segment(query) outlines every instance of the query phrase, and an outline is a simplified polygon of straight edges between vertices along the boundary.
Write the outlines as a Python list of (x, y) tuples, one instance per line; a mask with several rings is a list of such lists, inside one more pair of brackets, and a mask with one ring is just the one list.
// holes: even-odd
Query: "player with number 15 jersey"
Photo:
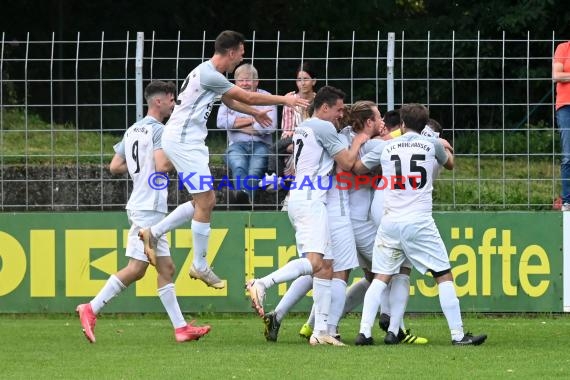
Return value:
[(443, 166), (448, 158), (444, 148), (437, 138), (423, 136), (410, 130), (409, 132), (399, 137), (388, 141), (363, 157), (362, 162), (366, 167), (371, 168), (381, 163), (382, 169), (382, 175), (386, 178), (388, 191), (384, 191), (384, 217), (393, 221), (408, 220), (415, 220), (418, 215), (431, 215), (432, 209), (432, 198), (435, 161)]

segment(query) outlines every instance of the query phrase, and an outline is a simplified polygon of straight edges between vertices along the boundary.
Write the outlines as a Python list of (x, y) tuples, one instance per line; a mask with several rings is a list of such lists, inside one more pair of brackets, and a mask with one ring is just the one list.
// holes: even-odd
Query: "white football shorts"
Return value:
[(333, 271), (338, 272), (355, 268), (359, 266), (357, 255), (355, 241), (353, 233), (353, 229), (350, 218), (347, 216), (334, 216), (329, 218), (330, 239), (331, 241), (330, 250), (333, 257)]
[(366, 220), (355, 220), (351, 220), (357, 253), (357, 257), (360, 267), (364, 269), (371, 270), (374, 244), (378, 228), (372, 219)]
[(203, 145), (189, 144), (171, 141), (163, 138), (162, 143), (162, 147), (165, 153), (176, 169), (178, 174), (178, 180), (181, 181), (190, 194), (206, 192), (213, 189), (213, 179), (209, 167), (209, 150), (207, 146)]
[[(129, 231), (126, 252), (126, 256), (144, 262), (148, 262), (147, 256), (144, 253), (144, 243), (138, 238), (138, 233), (141, 228), (147, 228), (161, 221), (165, 216), (165, 214), (160, 212), (152, 211), (126, 210), (131, 227)], [(170, 256), (170, 252), (168, 242), (165, 235), (162, 235), (159, 239), (155, 252), (157, 256)]]
[(310, 252), (323, 254), (323, 259), (334, 259), (331, 254), (330, 247), (330, 239), (328, 215), (325, 204), (321, 201), (311, 200), (303, 200), (299, 201), (289, 201), (287, 210), (290, 221), (295, 231), (297, 250), (300, 257), (304, 257), (305, 254)]
[(374, 247), (372, 269), (373, 273), (391, 275), (399, 273), (401, 266), (405, 266), (407, 259), (420, 273), (424, 274), (431, 270), (438, 272), (446, 270), (451, 268), (446, 248), (440, 235), (434, 220), (431, 216), (416, 221), (388, 222), (384, 219), (379, 228)]
[(383, 216), (384, 210), (384, 190), (375, 190), (373, 198), (371, 205), (370, 215), (377, 227), (379, 227)]

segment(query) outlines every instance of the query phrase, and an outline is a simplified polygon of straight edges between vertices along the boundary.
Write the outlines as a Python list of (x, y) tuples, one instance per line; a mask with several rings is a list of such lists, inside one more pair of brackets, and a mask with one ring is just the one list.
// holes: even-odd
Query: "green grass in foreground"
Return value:
[(267, 343), (262, 336), (262, 321), (253, 315), (220, 317), (202, 316), (199, 323), (210, 323), (213, 327), (211, 333), (200, 341), (181, 344), (175, 343), (167, 317), (161, 315), (116, 317), (105, 315), (100, 317), (96, 328), (97, 344), (89, 344), (82, 335), (77, 317), (73, 316), (0, 316), (0, 378), (123, 379), (153, 378), (170, 379), (180, 378), (199, 379), (337, 379), (392, 378), (488, 379), (503, 378), (531, 379), (568, 378), (570, 374), (570, 359), (567, 354), (567, 333), (570, 329), (570, 316), (541, 315), (500, 317), (468, 315), (464, 318), (465, 325), (475, 333), (485, 332), (490, 336), (484, 345), (477, 347), (455, 347), (451, 345), (446, 322), (442, 315), (409, 317), (407, 323), (416, 333), (429, 338), (430, 344), (423, 346), (404, 345), (384, 346), (379, 329), (375, 329), (376, 347), (353, 347), (353, 341), (358, 329), (359, 320), (355, 315), (341, 322), (341, 332), (348, 347), (312, 347), (298, 337), (297, 332), (304, 319), (293, 317), (284, 320), (278, 343)]

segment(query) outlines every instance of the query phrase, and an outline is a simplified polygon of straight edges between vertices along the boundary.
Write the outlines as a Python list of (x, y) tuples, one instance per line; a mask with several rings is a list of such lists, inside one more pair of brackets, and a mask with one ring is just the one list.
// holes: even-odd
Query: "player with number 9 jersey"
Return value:
[(126, 206), (126, 210), (141, 210), (156, 211), (167, 214), (167, 182), (166, 174), (162, 176), (156, 174), (154, 155), (154, 151), (161, 148), (161, 137), (164, 125), (151, 116), (147, 116), (128, 128), (122, 140), (114, 146), (115, 152), (125, 157), (129, 173), (133, 181), (133, 190)]

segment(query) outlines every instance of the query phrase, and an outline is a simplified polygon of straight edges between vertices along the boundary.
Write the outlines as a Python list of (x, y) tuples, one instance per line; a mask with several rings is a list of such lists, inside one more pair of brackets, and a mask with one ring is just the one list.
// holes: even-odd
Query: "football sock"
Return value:
[(331, 302), (331, 280), (314, 277), (313, 280), (313, 297), (315, 308), (315, 322), (314, 331), (316, 336), (326, 334), (327, 330), (328, 319)]
[(372, 336), (372, 328), (377, 313), (380, 305), (380, 300), (383, 292), (386, 290), (387, 284), (377, 279), (374, 279), (366, 293), (364, 300), (363, 306), (362, 317), (360, 327), (360, 333), (364, 334), (367, 338)]
[(389, 293), (391, 309), (390, 325), (388, 330), (392, 332), (397, 336), (398, 335), (398, 331), (401, 327), (404, 314), (409, 297), (409, 292), (410, 284), (408, 275), (400, 274), (395, 274), (391, 280), (391, 288), (383, 293)]
[(380, 306), (380, 312), (384, 314), (391, 315), (390, 294), (390, 290), (392, 285), (392, 281), (389, 282), (387, 286), (388, 289), (382, 294)]
[(312, 289), (313, 283), (313, 278), (309, 275), (305, 275), (300, 277), (293, 281), (280, 301), (275, 309), (276, 318), (279, 323), (282, 320), (288, 311), (306, 295), (308, 291)]
[(193, 265), (198, 271), (202, 271), (206, 269), (208, 265), (207, 262), (207, 254), (208, 244), (210, 233), (210, 223), (203, 223), (192, 219), (191, 227), (192, 231), (193, 245)]
[(158, 238), (164, 234), (186, 223), (192, 219), (194, 214), (194, 207), (191, 201), (182, 204), (177, 207), (169, 214), (165, 218), (155, 225), (151, 227), (151, 234), (156, 238)]
[(116, 275), (111, 275), (103, 287), (91, 302), (91, 306), (94, 313), (98, 314), (103, 307), (113, 298), (123, 291), (126, 287), (119, 279)]
[[(345, 281), (339, 278), (333, 278), (331, 281), (331, 301), (328, 319), (328, 327), (329, 335), (335, 335), (337, 331), (337, 327), (343, 311), (346, 298), (346, 289), (347, 285)], [(334, 334), (331, 334), (331, 331), (334, 331)]]
[(363, 302), (365, 294), (371, 283), (363, 277), (361, 280), (354, 284), (349, 287), (346, 296), (345, 307), (344, 305), (342, 316), (353, 310)]
[(176, 296), (175, 287), (173, 283), (170, 283), (158, 289), (158, 294), (161, 301), (175, 329), (188, 325), (183, 316), (178, 302)]
[(310, 261), (306, 258), (300, 258), (289, 261), (287, 264), (266, 276), (260, 279), (256, 280), (263, 286), (267, 289), (276, 284), (282, 283), (284, 282), (293, 280), (299, 277), (304, 275), (308, 275), (312, 274), (313, 270)]
[(451, 281), (446, 281), (438, 284), (439, 294), (439, 299), (442, 310), (447, 320), (453, 340), (462, 340), (464, 335), (459, 301), (457, 297), (453, 282)]
[(315, 307), (313, 302), (309, 316), (306, 323), (307, 324), (312, 328), (314, 328), (315, 324)]

